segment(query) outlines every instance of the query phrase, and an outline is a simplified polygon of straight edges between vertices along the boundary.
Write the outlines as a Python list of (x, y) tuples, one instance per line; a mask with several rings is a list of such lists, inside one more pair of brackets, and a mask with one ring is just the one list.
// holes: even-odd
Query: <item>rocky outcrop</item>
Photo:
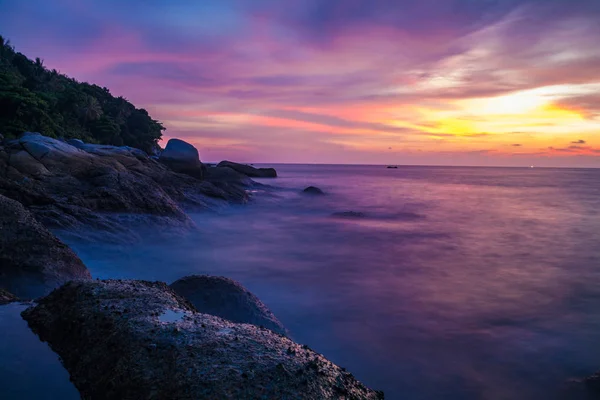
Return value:
[(13, 302), (18, 301), (18, 298), (11, 293), (1, 288), (0, 289), (0, 305), (4, 305)]
[(19, 203), (0, 195), (0, 287), (22, 298), (33, 298), (44, 295), (56, 287), (68, 281), (76, 279), (91, 279), (90, 273), (80, 259), (64, 244), (33, 218), (31, 214)]
[(303, 191), (304, 194), (313, 195), (324, 195), (325, 193), (319, 188), (314, 186), (310, 186), (306, 188)]
[(236, 163), (228, 161), (221, 161), (216, 167), (226, 167), (230, 168), (239, 173), (245, 175), (249, 177), (262, 178), (273, 178), (277, 177), (276, 169), (270, 168), (256, 168), (252, 166), (243, 164)]
[(200, 312), (217, 316), (233, 322), (252, 324), (258, 326), (262, 326), (282, 335), (287, 335), (286, 330), (281, 323), (265, 305), (254, 295), (237, 282), (228, 278), (203, 275), (196, 275), (179, 279), (170, 286), (174, 291), (191, 302), (194, 307)]
[(160, 233), (192, 229), (194, 225), (183, 209), (205, 209), (218, 200), (244, 202), (247, 198), (244, 185), (252, 185), (251, 181), (229, 183), (202, 181), (190, 176), (174, 172), (163, 164), (152, 159), (140, 150), (127, 147), (86, 144), (78, 140), (71, 140), (67, 143), (34, 133), (26, 133), (21, 138), (7, 142), (0, 149), (0, 194), (18, 201), (34, 213), (35, 217), (46, 226), (53, 229), (77, 230), (85, 232), (89, 228), (118, 233), (128, 233), (128, 229), (122, 222), (122, 215), (134, 216), (127, 220), (150, 227), (162, 226)]
[(127, 399), (246, 399), (257, 398), (280, 399), (375, 399), (383, 397), (381, 393), (370, 390), (359, 382), (350, 374), (309, 349), (273, 332), (247, 324), (236, 324), (217, 317), (197, 312), (192, 305), (168, 288), (167, 284), (136, 281), (93, 281), (67, 284), (39, 301), (38, 305), (24, 311), (22, 315), (32, 329), (58, 353), (83, 398), (104, 399), (122, 398)]
[(184, 141), (177, 139), (170, 139), (164, 151), (160, 154), (159, 159), (160, 162), (166, 165), (175, 172), (183, 173), (197, 178), (202, 180), (204, 168), (200, 160), (198, 151), (194, 146)]
[(134, 157), (144, 161), (149, 156), (142, 150), (127, 146), (113, 146), (109, 145), (87, 144), (77, 139), (72, 139), (67, 141), (67, 143), (79, 149), (91, 154), (108, 157), (117, 157), (121, 156), (128, 157)]

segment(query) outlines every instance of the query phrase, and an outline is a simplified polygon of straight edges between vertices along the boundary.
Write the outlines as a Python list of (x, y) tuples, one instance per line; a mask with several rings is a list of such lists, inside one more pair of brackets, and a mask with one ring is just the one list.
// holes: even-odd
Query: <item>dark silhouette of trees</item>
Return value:
[(112, 96), (107, 88), (83, 82), (79, 82), (62, 74), (55, 70), (47, 70), (42, 59), (36, 58), (34, 62), (22, 54), (15, 51), (8, 40), (0, 36), (0, 133), (7, 137), (14, 137), (25, 131), (36, 131), (52, 137), (77, 138), (87, 142), (116, 145), (127, 145), (151, 152), (162, 136), (164, 128), (161, 123), (151, 118), (145, 109), (138, 109), (124, 98)]

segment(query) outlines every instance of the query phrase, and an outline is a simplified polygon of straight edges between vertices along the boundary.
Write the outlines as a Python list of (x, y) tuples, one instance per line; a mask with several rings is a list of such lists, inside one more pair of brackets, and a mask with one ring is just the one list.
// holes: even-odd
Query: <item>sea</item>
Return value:
[[(149, 231), (139, 243), (126, 245), (69, 241), (95, 278), (123, 278), (171, 281), (190, 274), (209, 274), (235, 278), (259, 297), (287, 327), (294, 341), (307, 345), (349, 371), (371, 388), (385, 391), (385, 399), (500, 399), (593, 399), (576, 380), (600, 370), (600, 169), (493, 168), (463, 167), (303, 165), (275, 165), (279, 179), (258, 179), (249, 204), (228, 206), (192, 215), (199, 229), (188, 237), (157, 241)], [(18, 313), (27, 306), (14, 304), (0, 308), (0, 397), (4, 399), (74, 399), (79, 397), (55, 355), (30, 332)], [(307, 195), (301, 191), (308, 186), (320, 187), (325, 195)]]

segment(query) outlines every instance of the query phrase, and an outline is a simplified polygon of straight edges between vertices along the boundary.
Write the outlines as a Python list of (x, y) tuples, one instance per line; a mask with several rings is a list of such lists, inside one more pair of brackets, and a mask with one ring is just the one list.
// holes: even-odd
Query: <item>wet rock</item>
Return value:
[(287, 335), (286, 330), (281, 323), (265, 305), (254, 295), (247, 290), (239, 283), (228, 278), (203, 275), (196, 275), (179, 279), (170, 286), (174, 291), (191, 302), (199, 312), (214, 315), (235, 322), (252, 324), (258, 326), (262, 326), (282, 335)]
[(171, 168), (173, 171), (186, 174), (201, 179), (203, 176), (203, 172), (204, 168), (200, 160), (198, 151), (194, 146), (184, 141), (177, 139), (170, 139), (164, 151), (163, 150), (159, 157), (159, 161)]
[[(130, 234), (129, 227), (121, 226), (115, 220), (114, 215), (135, 215), (139, 217), (130, 219), (142, 221), (145, 217), (149, 222), (162, 221), (168, 231), (193, 229), (195, 225), (182, 209), (205, 209), (211, 194), (200, 187), (197, 179), (178, 173), (151, 159), (143, 151), (124, 146), (120, 147), (85, 144), (78, 140), (71, 140), (67, 143), (33, 133), (26, 133), (8, 146), (0, 147), (0, 194), (20, 202), (33, 213), (46, 226), (53, 229), (69, 229), (84, 232), (89, 228), (102, 229), (109, 227), (121, 230), (124, 235)], [(230, 192), (224, 189), (219, 197), (229, 201)], [(230, 197), (237, 199), (239, 195), (237, 189)]]
[(11, 293), (1, 288), (0, 289), (0, 305), (4, 305), (9, 303), (18, 301), (18, 298)]
[(304, 194), (315, 195), (324, 195), (325, 193), (319, 188), (314, 186), (310, 186), (306, 188), (303, 191)]
[(39, 301), (38, 305), (25, 310), (22, 315), (34, 332), (58, 354), (83, 398), (104, 399), (124, 398), (137, 399), (249, 399), (253, 398), (286, 399), (382, 399), (382, 393), (370, 390), (348, 373), (312, 351), (268, 330), (245, 324), (236, 324), (211, 315), (198, 313), (193, 306), (162, 283), (137, 281), (91, 281), (69, 283)]
[(352, 211), (345, 211), (343, 212), (336, 212), (332, 214), (333, 217), (342, 218), (365, 218), (366, 214), (362, 212)]
[(20, 203), (0, 195), (0, 287), (22, 298), (34, 298), (46, 294), (51, 290), (70, 280), (79, 279), (91, 279), (89, 271), (75, 253), (39, 223), (34, 218)]
[(231, 168), (239, 173), (245, 175), (249, 177), (262, 178), (273, 178), (277, 177), (277, 173), (275, 169), (271, 168), (256, 168), (252, 166), (243, 164), (236, 163), (228, 161), (222, 161), (216, 166), (220, 168), (225, 167)]

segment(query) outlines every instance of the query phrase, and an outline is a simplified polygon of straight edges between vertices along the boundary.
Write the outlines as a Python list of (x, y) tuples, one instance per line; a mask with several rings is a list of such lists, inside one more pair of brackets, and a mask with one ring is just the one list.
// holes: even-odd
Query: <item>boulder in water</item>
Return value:
[(246, 324), (233, 323), (214, 316), (197, 312), (192, 305), (174, 292), (165, 283), (137, 281), (92, 281), (69, 283), (56, 290), (22, 313), (32, 330), (60, 356), (82, 398), (99, 399), (252, 399), (257, 398), (280, 399), (383, 399), (383, 394), (365, 387), (350, 374), (311, 350), (269, 330)]
[(310, 186), (306, 188), (303, 191), (304, 194), (315, 195), (324, 195), (325, 193), (319, 188), (314, 186)]
[(249, 177), (262, 178), (276, 178), (277, 174), (276, 170), (272, 168), (256, 168), (252, 166), (243, 164), (236, 163), (228, 161), (221, 161), (216, 167), (227, 167), (232, 169), (240, 173)]
[(204, 168), (200, 160), (198, 150), (192, 145), (180, 139), (170, 139), (164, 151), (163, 150), (159, 157), (159, 161), (166, 165), (174, 171), (192, 176), (199, 179), (203, 179), (203, 172)]
[(40, 224), (33, 217), (20, 203), (0, 195), (0, 287), (12, 293), (21, 298), (35, 298), (43, 295), (70, 280), (84, 279), (91, 279), (89, 271), (75, 253)]
[(171, 289), (189, 301), (199, 312), (214, 315), (235, 322), (252, 324), (258, 326), (262, 326), (282, 335), (286, 335), (286, 330), (281, 323), (265, 305), (254, 295), (247, 290), (239, 283), (229, 278), (203, 275), (195, 275), (180, 279), (170, 285)]

